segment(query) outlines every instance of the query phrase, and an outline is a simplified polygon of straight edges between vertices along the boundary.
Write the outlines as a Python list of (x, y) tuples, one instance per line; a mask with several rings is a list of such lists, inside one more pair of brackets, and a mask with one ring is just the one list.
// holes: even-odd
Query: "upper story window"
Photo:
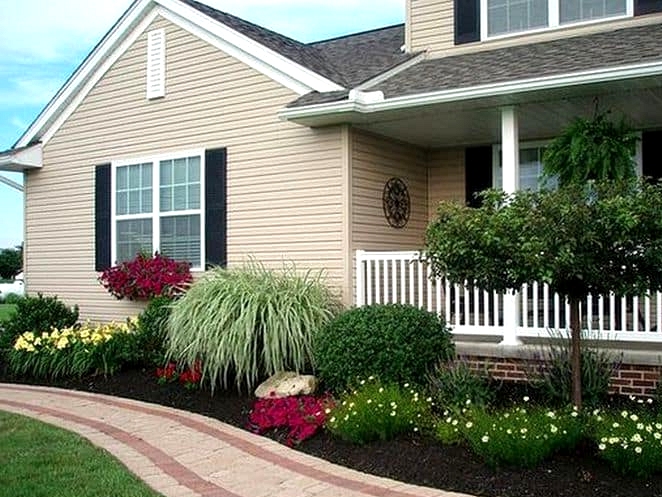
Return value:
[(633, 16), (633, 0), (480, 0), (480, 39), (485, 39), (524, 32), (541, 30), (579, 23), (584, 23), (611, 18)]
[(119, 262), (131, 260), (139, 252), (152, 254), (157, 251), (171, 258), (189, 262), (194, 269), (202, 269), (204, 238), (202, 195), (203, 189), (203, 153), (184, 153), (173, 156), (156, 157), (115, 163), (113, 169), (113, 231), (112, 260)]

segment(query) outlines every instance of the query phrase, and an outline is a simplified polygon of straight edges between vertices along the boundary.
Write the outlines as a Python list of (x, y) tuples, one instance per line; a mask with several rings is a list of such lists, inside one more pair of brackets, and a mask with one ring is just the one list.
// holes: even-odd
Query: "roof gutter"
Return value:
[(283, 119), (293, 121), (333, 115), (344, 115), (353, 113), (366, 114), (424, 106), (490, 97), (504, 96), (527, 92), (562, 88), (589, 84), (611, 82), (650, 76), (662, 76), (662, 61), (657, 61), (652, 63), (640, 64), (535, 78), (475, 86), (471, 87), (423, 93), (383, 99), (352, 99), (350, 94), (349, 100), (300, 107), (286, 108), (280, 111), (279, 116)]

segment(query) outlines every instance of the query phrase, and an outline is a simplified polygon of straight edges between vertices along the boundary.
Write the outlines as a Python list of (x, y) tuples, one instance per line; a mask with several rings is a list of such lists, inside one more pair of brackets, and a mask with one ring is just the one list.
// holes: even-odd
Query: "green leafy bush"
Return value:
[(203, 381), (209, 381), (212, 389), (219, 383), (225, 386), (232, 380), (240, 387), (244, 385), (251, 389), (259, 378), (289, 369), (300, 371), (311, 365), (313, 336), (338, 313), (340, 304), (322, 281), (322, 274), (309, 271), (301, 274), (292, 266), (276, 271), (267, 270), (261, 264), (251, 261), (242, 267), (233, 269), (215, 268), (198, 281), (173, 305), (167, 328), (167, 356), (181, 365), (192, 366), (198, 359), (203, 363)]
[(143, 312), (139, 315), (135, 340), (139, 356), (138, 360), (142, 365), (149, 366), (163, 366), (166, 362), (165, 356), (166, 352), (165, 344), (167, 323), (169, 318), (173, 299), (165, 296), (161, 296), (152, 299)]
[[(568, 405), (572, 403), (572, 384), (571, 345), (570, 340), (554, 335), (556, 339), (543, 354), (545, 367), (534, 371), (530, 378), (532, 382), (541, 392), (552, 405)], [(602, 404), (609, 395), (610, 379), (620, 365), (620, 359), (614, 354), (604, 349), (595, 349), (584, 343), (581, 352), (581, 374), (583, 401), (587, 407), (593, 408)]]
[(16, 305), (17, 303), (25, 298), (24, 296), (12, 293), (10, 293), (3, 299), (2, 303), (9, 305)]
[(357, 378), (374, 374), (386, 383), (400, 383), (413, 380), (423, 383), (427, 372), (437, 361), (451, 359), (454, 355), (454, 347), (450, 333), (443, 320), (437, 315), (415, 307), (406, 305), (389, 304), (367, 306), (348, 310), (324, 327), (315, 339), (315, 360), (318, 374), (327, 387), (335, 391), (341, 391)]
[(77, 323), (79, 316), (78, 305), (70, 309), (56, 297), (44, 297), (41, 293), (36, 297), (27, 297), (17, 301), (16, 306), (9, 319), (4, 323), (0, 337), (0, 350), (6, 350), (11, 348), (18, 337), (25, 332), (32, 332), (36, 333), (49, 332), (52, 328), (61, 329), (72, 327)]
[(31, 331), (23, 333), (19, 336), (8, 354), (9, 359), (8, 364), (10, 372), (17, 375), (26, 375), (35, 377), (54, 378), (75, 376), (79, 377), (91, 373), (100, 373), (106, 375), (111, 375), (127, 363), (134, 362), (136, 353), (135, 340), (135, 322), (130, 322), (123, 324), (109, 324), (94, 326), (88, 324), (74, 328), (53, 329), (49, 332), (35, 333)]
[(481, 407), (487, 407), (494, 401), (496, 394), (495, 381), (485, 372), (472, 370), (468, 364), (460, 360), (438, 364), (428, 376), (429, 389), (436, 404), (445, 408), (458, 409), (466, 405), (468, 400), (471, 405)]
[(332, 411), (327, 423), (327, 427), (331, 433), (353, 443), (362, 444), (377, 440), (389, 440), (400, 434), (420, 432), (431, 427), (432, 423), (431, 406), (431, 398), (426, 399), (420, 396), (417, 390), (406, 383), (401, 387), (395, 384), (383, 385), (372, 376), (362, 382), (356, 390), (342, 396), (336, 407)]
[(496, 413), (491, 413), (481, 409), (472, 411), (466, 419), (462, 421), (461, 428), (472, 449), (492, 467), (507, 465), (531, 467), (536, 465), (554, 453), (563, 450), (569, 450), (575, 447), (584, 436), (584, 425), (577, 411), (568, 409), (561, 411), (548, 410), (541, 408), (526, 409), (527, 407), (520, 406)]
[(592, 414), (593, 437), (598, 447), (600, 457), (608, 461), (614, 469), (626, 475), (631, 475), (642, 478), (646, 478), (657, 472), (662, 472), (662, 414), (655, 417), (652, 412), (625, 410), (618, 414), (614, 413), (603, 413), (596, 409)]

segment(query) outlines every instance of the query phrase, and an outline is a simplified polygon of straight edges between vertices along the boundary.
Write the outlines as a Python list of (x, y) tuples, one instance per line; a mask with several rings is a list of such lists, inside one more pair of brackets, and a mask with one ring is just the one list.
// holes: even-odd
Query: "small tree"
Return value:
[(555, 191), (531, 192), (522, 191), (510, 196), (494, 191), (484, 194), (484, 204), (479, 210), (447, 202), (440, 204), (437, 218), (427, 228), (425, 254), (435, 276), (445, 275), (453, 283), (469, 283), (483, 289), (504, 292), (535, 281), (548, 283), (552, 290), (567, 298), (570, 304), (570, 324), (572, 339), (573, 403), (581, 407), (580, 324), (579, 303), (590, 294), (603, 295), (613, 292), (618, 296), (642, 294), (662, 288), (662, 186), (643, 183), (606, 181), (579, 185), (570, 184)]
[(15, 248), (8, 248), (0, 250), (0, 278), (5, 279), (11, 279), (18, 273), (21, 271), (23, 263), (22, 246)]

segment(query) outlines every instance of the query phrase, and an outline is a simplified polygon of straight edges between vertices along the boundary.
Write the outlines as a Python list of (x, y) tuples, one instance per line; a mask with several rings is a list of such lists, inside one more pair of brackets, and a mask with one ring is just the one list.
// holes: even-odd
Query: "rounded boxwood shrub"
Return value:
[(324, 327), (316, 337), (314, 354), (317, 373), (327, 388), (337, 391), (344, 389), (360, 377), (376, 376), (384, 383), (414, 382), (424, 384), (429, 369), (441, 360), (450, 360), (454, 355), (454, 346), (451, 335), (442, 318), (434, 314), (412, 306), (396, 304), (363, 306), (348, 310)]

